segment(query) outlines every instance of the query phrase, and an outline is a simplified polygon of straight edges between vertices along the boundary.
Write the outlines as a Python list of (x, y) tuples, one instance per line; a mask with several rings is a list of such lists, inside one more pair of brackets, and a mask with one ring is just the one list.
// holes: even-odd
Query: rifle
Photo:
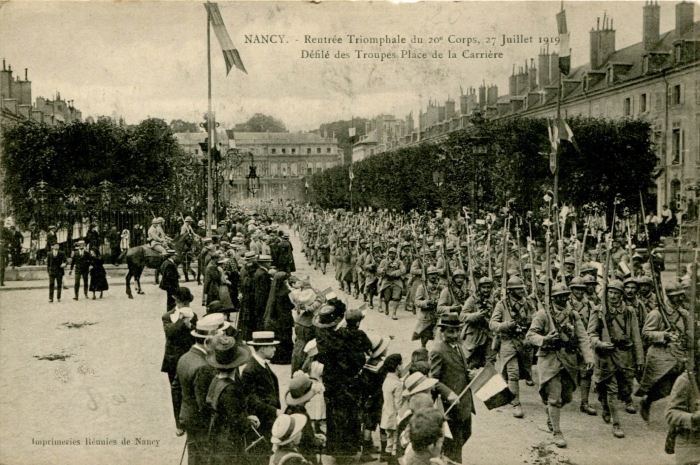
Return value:
[(561, 279), (561, 282), (565, 283), (564, 262), (564, 256), (563, 235), (560, 229), (560, 223), (558, 209), (557, 204), (552, 207), (555, 211), (555, 215), (554, 215), (557, 234), (557, 254), (560, 268), (558, 277)]
[(447, 284), (448, 291), (453, 302), (453, 305), (458, 302), (454, 294), (452, 287), (452, 278), (450, 272), (449, 262), (448, 258), (446, 254), (446, 246), (443, 242), (442, 249), (442, 253), (443, 259), (445, 263), (445, 273)]
[(544, 198), (548, 203), (548, 214), (547, 218), (543, 224), (546, 228), (545, 241), (545, 275), (546, 279), (545, 288), (545, 298), (544, 307), (547, 315), (553, 328), (557, 327), (554, 320), (551, 309), (551, 255), (549, 243), (551, 242), (551, 229), (552, 223), (550, 219), (551, 215), (551, 204), (552, 196), (550, 196), (548, 191)]
[(614, 232), (616, 220), (616, 209), (619, 202), (618, 194), (615, 198), (613, 212), (611, 228), (611, 232), (606, 238), (606, 247), (607, 251), (603, 273), (603, 288), (602, 290), (603, 294), (601, 300), (601, 319), (603, 323), (603, 338), (606, 332), (608, 336), (608, 342), (613, 342), (612, 337), (607, 322), (608, 313), (607, 294), (609, 278), (610, 263), (612, 258), (611, 248), (612, 250), (612, 240), (614, 236)]
[(505, 303), (506, 295), (507, 273), (508, 250), (509, 242), (509, 231), (510, 215), (507, 206), (506, 209), (506, 216), (504, 220), (504, 235), (503, 240), (504, 244), (503, 255), (502, 269), (501, 286), (501, 293), (502, 299)]
[(516, 239), (517, 253), (518, 265), (520, 274), (524, 279), (524, 272), (521, 255), (520, 254), (520, 225), (521, 221), (519, 216), (517, 219), (516, 217)]
[(467, 243), (467, 251), (468, 257), (467, 257), (469, 269), (469, 273), (470, 291), (471, 295), (476, 296), (476, 284), (474, 276), (474, 267), (475, 263), (472, 256), (472, 243), (471, 232), (469, 224), (469, 217), (467, 214), (466, 208), (463, 208), (465, 212), (465, 225), (467, 236), (466, 235)]

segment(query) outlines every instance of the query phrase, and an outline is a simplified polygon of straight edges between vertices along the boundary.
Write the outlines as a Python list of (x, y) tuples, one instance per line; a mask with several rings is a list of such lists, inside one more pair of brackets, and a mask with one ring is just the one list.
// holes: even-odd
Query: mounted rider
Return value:
[(148, 242), (154, 250), (158, 251), (163, 256), (166, 252), (169, 239), (165, 234), (162, 228), (162, 224), (165, 220), (161, 217), (152, 220), (152, 224), (148, 231), (148, 237), (147, 235)]
[(180, 235), (188, 234), (192, 234), (196, 236), (198, 236), (198, 235), (195, 231), (192, 225), (194, 221), (192, 217), (191, 216), (187, 216), (184, 220), (184, 224), (181, 226)]

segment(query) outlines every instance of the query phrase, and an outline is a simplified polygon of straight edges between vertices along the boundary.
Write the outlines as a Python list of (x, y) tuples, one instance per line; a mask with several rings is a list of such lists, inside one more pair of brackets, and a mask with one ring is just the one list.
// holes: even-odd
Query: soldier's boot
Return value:
[(560, 409), (559, 407), (548, 405), (549, 416), (551, 421), (552, 427), (552, 431), (554, 438), (554, 443), (557, 447), (561, 448), (565, 448), (567, 445), (560, 428)]
[(365, 293), (363, 293), (363, 303), (366, 302), (367, 302), (367, 294)]
[(520, 419), (524, 417), (524, 414), (520, 403), (517, 404), (512, 406), (514, 407), (513, 414), (514, 417)]
[(351, 288), (355, 288), (352, 291), (352, 297), (356, 299), (358, 298), (359, 294), (359, 290), (356, 282), (355, 284), (354, 287), (351, 283)]
[(389, 309), (391, 310), (392, 314), (392, 320), (398, 320), (397, 313), (399, 302), (393, 301), (392, 300), (389, 304)]
[(636, 414), (637, 412), (637, 410), (634, 404), (631, 399), (625, 402), (625, 407), (624, 409), (626, 413), (632, 414)]
[(640, 404), (640, 407), (639, 412), (642, 418), (645, 422), (649, 422), (649, 419), (651, 403), (648, 400), (648, 396), (644, 397)]
[(603, 395), (600, 399), (602, 406), (602, 417), (604, 422), (609, 424), (611, 421), (611, 413), (609, 403), (606, 395)]
[(621, 428), (619, 417), (619, 411), (620, 407), (615, 399), (608, 399), (612, 422), (612, 427), (613, 435), (617, 438), (624, 438), (625, 436), (624, 432)]
[(374, 308), (373, 304), (373, 300), (374, 296), (372, 295), (370, 295), (369, 298), (369, 308), (372, 309)]
[(322, 270), (322, 274), (325, 275), (326, 273), (326, 265), (324, 262), (321, 266)]
[(386, 452), (387, 444), (387, 440), (383, 438), (380, 442), (381, 449), (380, 452), (380, 461), (388, 461), (389, 457), (391, 457), (390, 453)]
[(389, 315), (389, 302), (385, 301), (384, 304), (384, 313), (387, 315)]
[(589, 395), (591, 384), (591, 379), (582, 379), (580, 383), (581, 402), (580, 409), (581, 412), (593, 416), (598, 415), (595, 409), (589, 405)]
[(550, 432), (553, 432), (553, 427), (551, 419), (550, 411), (550, 407), (548, 406), (546, 406), (547, 419), (546, 423), (547, 427)]

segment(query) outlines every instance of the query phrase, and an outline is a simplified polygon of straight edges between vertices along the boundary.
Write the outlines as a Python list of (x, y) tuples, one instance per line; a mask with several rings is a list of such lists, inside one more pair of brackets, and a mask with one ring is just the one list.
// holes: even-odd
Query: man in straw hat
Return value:
[(216, 335), (207, 339), (205, 344), (209, 351), (206, 361), (217, 373), (210, 385), (205, 400), (213, 412), (209, 433), (210, 459), (212, 465), (238, 463), (244, 461), (246, 444), (245, 437), (252, 429), (260, 426), (260, 422), (257, 417), (248, 413), (245, 398), (247, 394), (237, 368), (249, 362), (251, 357), (250, 351), (245, 345), (237, 344), (235, 338), (225, 335)]
[[(282, 414), (280, 399), (280, 392), (278, 379), (272, 370), (269, 362), (274, 356), (279, 341), (275, 340), (275, 334), (271, 331), (257, 331), (252, 333), (252, 339), (246, 343), (253, 349), (251, 360), (246, 364), (242, 374), (242, 380), (246, 389), (249, 409), (251, 413), (259, 418), (260, 422), (259, 433), (269, 441), (271, 436), (272, 426), (276, 418)], [(264, 464), (267, 460), (267, 449), (261, 445), (249, 451), (253, 458), (250, 462)], [(254, 441), (257, 437), (250, 436)]]
[(196, 465), (205, 464), (207, 457), (207, 431), (210, 419), (210, 412), (205, 401), (208, 388), (214, 376), (214, 372), (210, 368), (206, 360), (207, 351), (204, 345), (204, 341), (207, 337), (222, 333), (228, 326), (222, 314), (210, 314), (199, 319), (191, 333), (197, 340), (188, 352), (179, 359), (175, 378), (172, 384), (172, 389), (181, 392), (181, 407), (179, 417), (180, 423), (187, 435), (188, 463)]
[(267, 462), (271, 465), (299, 465), (310, 463), (299, 452), (297, 447), (302, 439), (303, 431), (307, 424), (308, 420), (306, 416), (299, 414), (294, 414), (290, 415), (282, 414), (276, 420), (272, 428), (272, 436), (271, 441), (273, 445), (273, 454)]
[[(470, 381), (468, 369), (468, 363), (459, 339), (461, 324), (457, 315), (451, 313), (442, 316), (437, 324), (442, 330), (443, 339), (437, 342), (430, 353), (431, 376), (441, 382), (455, 393), (461, 393), (462, 396), (450, 412), (448, 423), (453, 436), (452, 440), (445, 442), (445, 454), (450, 459), (458, 463), (462, 463), (462, 448), (471, 435), (471, 415), (474, 410), (471, 392), (463, 392)], [(443, 398), (444, 407), (447, 411), (452, 403)]]

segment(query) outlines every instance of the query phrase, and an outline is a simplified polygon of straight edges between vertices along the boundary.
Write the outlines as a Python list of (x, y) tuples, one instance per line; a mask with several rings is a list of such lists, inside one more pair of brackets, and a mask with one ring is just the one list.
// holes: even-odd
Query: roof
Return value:
[(365, 135), (365, 137), (356, 143), (355, 142), (354, 146), (363, 145), (374, 144), (375, 146), (378, 142), (378, 134), (376, 128)]
[[(185, 132), (183, 133), (174, 133), (174, 135), (180, 144), (185, 145), (189, 145), (199, 143), (203, 143), (208, 136), (206, 132), (197, 132), (193, 133), (189, 132)], [(217, 130), (216, 133), (216, 139), (220, 141), (224, 141), (229, 140), (225, 130)]]
[(284, 133), (262, 132), (233, 132), (234, 138), (238, 144), (255, 143), (287, 143), (292, 144), (309, 143), (337, 143), (337, 140), (331, 137), (325, 138), (318, 134), (314, 133)]

